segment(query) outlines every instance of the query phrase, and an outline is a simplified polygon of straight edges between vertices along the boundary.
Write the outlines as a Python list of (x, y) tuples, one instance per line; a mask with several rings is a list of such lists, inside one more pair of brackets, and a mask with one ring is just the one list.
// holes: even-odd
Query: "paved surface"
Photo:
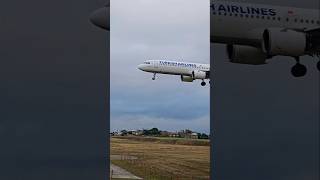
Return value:
[(139, 159), (135, 156), (123, 155), (110, 155), (110, 159), (113, 160), (134, 160)]
[(112, 176), (112, 178), (117, 179), (143, 179), (141, 178), (136, 176), (122, 168), (118, 166), (111, 164), (110, 165), (110, 173)]

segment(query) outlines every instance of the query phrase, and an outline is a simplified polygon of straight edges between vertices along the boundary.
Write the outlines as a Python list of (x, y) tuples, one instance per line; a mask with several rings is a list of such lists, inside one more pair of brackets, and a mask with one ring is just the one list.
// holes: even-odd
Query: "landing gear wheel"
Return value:
[(301, 77), (305, 75), (307, 71), (307, 70), (306, 66), (303, 65), (298, 62), (297, 64), (292, 67), (291, 72), (294, 77)]
[(156, 76), (156, 73), (154, 73), (152, 79), (153, 80), (155, 80)]
[(319, 72), (320, 70), (320, 59), (317, 64), (317, 68)]
[(205, 86), (206, 84), (206, 82), (202, 81), (201, 84), (201, 86)]

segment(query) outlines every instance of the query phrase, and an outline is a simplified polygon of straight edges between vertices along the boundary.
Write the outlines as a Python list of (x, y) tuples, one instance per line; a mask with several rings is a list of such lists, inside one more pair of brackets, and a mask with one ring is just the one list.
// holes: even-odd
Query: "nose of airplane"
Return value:
[(139, 69), (143, 71), (145, 71), (146, 67), (145, 64), (141, 64), (137, 66), (138, 68)]
[(137, 67), (138, 69), (143, 70), (143, 65), (141, 64), (140, 63)]
[(99, 27), (109, 31), (110, 29), (110, 6), (106, 5), (108, 6), (106, 6), (95, 11), (90, 15), (90, 21), (95, 25)]

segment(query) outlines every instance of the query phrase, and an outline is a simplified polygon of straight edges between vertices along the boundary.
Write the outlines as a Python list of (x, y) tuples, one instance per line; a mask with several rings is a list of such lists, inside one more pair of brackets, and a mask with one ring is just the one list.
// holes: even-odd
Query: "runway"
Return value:
[[(110, 174), (112, 179), (141, 179), (143, 178), (138, 177), (126, 170), (122, 168), (111, 163), (110, 166)], [(125, 158), (126, 160), (131, 159), (137, 159), (137, 157), (133, 156), (127, 156), (115, 155), (111, 155), (110, 158), (112, 160), (123, 160)]]
[(111, 178), (114, 179), (136, 179), (138, 180), (143, 178), (141, 178), (136, 176), (122, 168), (118, 166), (111, 164), (110, 165), (110, 170)]

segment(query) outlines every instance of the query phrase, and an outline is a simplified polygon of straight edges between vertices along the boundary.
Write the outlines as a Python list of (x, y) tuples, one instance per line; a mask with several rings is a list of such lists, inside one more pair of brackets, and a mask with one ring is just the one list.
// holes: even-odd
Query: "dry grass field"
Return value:
[[(144, 140), (140, 138), (119, 138), (113, 137), (111, 140), (111, 155), (121, 155), (119, 159), (115, 159), (111, 160), (113, 164), (117, 165), (142, 178), (155, 180), (159, 179), (163, 180), (170, 179), (179, 179), (183, 180), (194, 179), (209, 179), (210, 159), (210, 149), (209, 142), (203, 143), (205, 140), (190, 140), (192, 143), (184, 141), (184, 143), (189, 145), (182, 145), (179, 143), (174, 143), (166, 138), (154, 140), (146, 139)], [(202, 141), (200, 143), (195, 141)]]

